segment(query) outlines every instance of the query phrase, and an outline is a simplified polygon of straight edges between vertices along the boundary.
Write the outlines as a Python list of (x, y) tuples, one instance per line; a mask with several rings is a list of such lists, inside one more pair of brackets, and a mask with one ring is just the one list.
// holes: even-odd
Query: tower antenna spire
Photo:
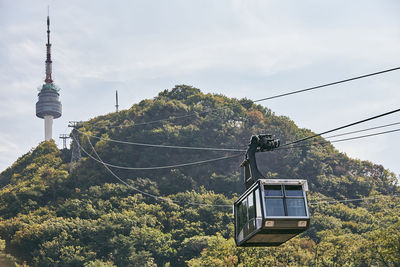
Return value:
[(46, 66), (46, 76), (45, 80), (46, 84), (51, 84), (53, 83), (52, 76), (52, 67), (51, 52), (50, 33), (50, 26), (49, 9), (49, 5), (48, 7), (47, 26), (47, 35), (46, 54), (46, 62), (45, 60)]

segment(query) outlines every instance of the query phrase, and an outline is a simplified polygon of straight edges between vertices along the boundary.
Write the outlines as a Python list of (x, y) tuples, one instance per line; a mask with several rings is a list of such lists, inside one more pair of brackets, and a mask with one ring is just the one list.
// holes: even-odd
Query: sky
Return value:
[[(400, 66), (400, 0), (357, 0), (353, 1), (335, 0), (274, 1), (262, 0), (122, 0), (118, 1), (96, 0), (78, 1), (36, 0), (0, 0), (0, 171), (4, 170), (24, 154), (44, 140), (44, 121), (35, 116), (38, 88), (45, 78), (46, 28), (47, 7), (50, 6), (53, 79), (61, 89), (60, 97), (63, 107), (62, 117), (54, 120), (53, 137), (61, 149), (62, 143), (58, 135), (71, 132), (67, 121), (82, 121), (115, 111), (115, 90), (118, 90), (120, 109), (126, 109), (145, 98), (151, 99), (164, 89), (170, 89), (179, 84), (191, 85), (207, 93), (223, 94), (229, 97), (257, 99)], [(397, 71), (301, 94), (260, 102), (277, 114), (289, 117), (300, 127), (320, 132), (399, 108), (400, 92), (400, 71)], [(400, 176), (400, 165), (397, 156), (400, 145), (400, 131), (395, 133), (334, 144), (337, 149), (351, 157), (380, 164)], [(395, 114), (341, 131), (357, 130), (392, 123), (400, 122), (400, 113)], [(377, 131), (397, 129), (399, 125)]]

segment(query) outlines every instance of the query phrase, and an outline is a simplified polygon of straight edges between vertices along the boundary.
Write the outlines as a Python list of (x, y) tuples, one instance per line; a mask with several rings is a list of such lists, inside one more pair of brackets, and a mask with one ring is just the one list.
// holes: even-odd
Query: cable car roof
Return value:
[(308, 185), (307, 180), (301, 179), (259, 179), (260, 183), (264, 185), (272, 185), (270, 184), (276, 185), (280, 184), (281, 185), (302, 185), (304, 191), (308, 191)]
[(301, 185), (303, 189), (304, 193), (308, 191), (308, 185), (307, 180), (301, 179), (260, 179), (253, 183), (244, 193), (243, 192), (240, 196), (235, 202), (235, 204), (242, 201), (248, 194), (251, 191), (256, 187), (257, 187), (259, 183), (263, 185)]

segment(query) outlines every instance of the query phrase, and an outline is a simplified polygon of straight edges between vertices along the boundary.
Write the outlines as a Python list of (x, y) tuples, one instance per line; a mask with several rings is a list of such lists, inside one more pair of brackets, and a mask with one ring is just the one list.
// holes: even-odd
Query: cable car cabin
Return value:
[(235, 239), (237, 246), (277, 246), (285, 242), (304, 231), (308, 228), (310, 219), (308, 209), (306, 191), (308, 191), (307, 180), (289, 179), (258, 179), (234, 204), (235, 226)]

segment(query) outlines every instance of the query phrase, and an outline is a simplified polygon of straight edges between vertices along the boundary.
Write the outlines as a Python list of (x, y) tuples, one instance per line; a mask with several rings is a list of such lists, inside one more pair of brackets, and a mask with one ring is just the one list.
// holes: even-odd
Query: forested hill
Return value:
[[(275, 115), (272, 111), (247, 99), (228, 98), (222, 95), (205, 94), (193, 87), (182, 85), (162, 92), (152, 100), (144, 100), (127, 110), (100, 116), (83, 123), (78, 130), (78, 142), (82, 149), (82, 160), (70, 170), (71, 151), (58, 149), (53, 141), (44, 142), (20, 158), (10, 167), (0, 174), (0, 266), (14, 266), (21, 263), (30, 266), (283, 266), (291, 265), (352, 266), (400, 266), (400, 216), (399, 189), (396, 176), (380, 165), (353, 159), (338, 151), (321, 137), (310, 139), (291, 149), (280, 149), (262, 154), (262, 171), (269, 178), (299, 178), (309, 180), (312, 219), (310, 230), (277, 248), (236, 248), (233, 239), (233, 219), (231, 205), (244, 188), (239, 166), (243, 159), (243, 152), (208, 150), (196, 150), (143, 146), (136, 143), (173, 146), (245, 149), (252, 134), (271, 133), (283, 143), (313, 135), (313, 131), (298, 128), (289, 118)], [(172, 168), (153, 168), (201, 161), (229, 156), (221, 160)], [(363, 201), (328, 203), (325, 200), (368, 198)], [(117, 166), (130, 167), (124, 169), (112, 167), (108, 169), (92, 158)], [(144, 171), (131, 168), (150, 168)]]

